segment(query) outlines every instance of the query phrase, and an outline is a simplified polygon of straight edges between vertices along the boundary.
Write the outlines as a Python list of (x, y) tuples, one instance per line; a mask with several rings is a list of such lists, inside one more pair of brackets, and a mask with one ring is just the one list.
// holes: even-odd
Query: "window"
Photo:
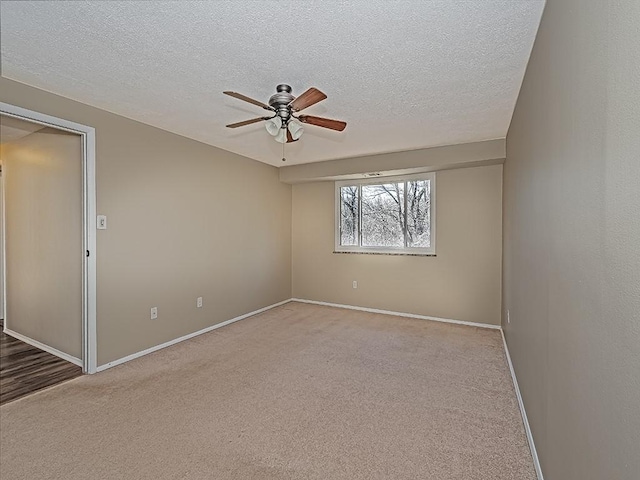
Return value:
[(336, 252), (359, 252), (401, 254), (416, 254), (431, 255), (435, 254), (435, 172), (418, 176), (379, 178), (372, 180), (336, 182)]

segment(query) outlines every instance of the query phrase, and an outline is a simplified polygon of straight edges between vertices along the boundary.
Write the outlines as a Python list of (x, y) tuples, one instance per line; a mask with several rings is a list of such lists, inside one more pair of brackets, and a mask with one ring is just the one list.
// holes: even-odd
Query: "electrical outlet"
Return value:
[(507, 323), (510, 324), (510, 313), (508, 309), (507, 312)]
[(203, 304), (203, 299), (202, 297), (198, 297), (196, 303), (197, 308), (202, 308)]
[(150, 314), (151, 321), (158, 318), (158, 308), (156, 307), (151, 307)]
[(353, 289), (357, 289), (358, 287), (358, 283), (355, 279), (352, 284), (353, 288)]

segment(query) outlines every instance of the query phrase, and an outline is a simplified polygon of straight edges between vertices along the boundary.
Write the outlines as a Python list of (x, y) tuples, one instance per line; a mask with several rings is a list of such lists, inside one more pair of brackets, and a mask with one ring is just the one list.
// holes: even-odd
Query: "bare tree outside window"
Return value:
[(359, 190), (358, 186), (348, 186), (340, 189), (341, 197), (341, 205), (340, 209), (341, 217), (341, 223), (340, 227), (341, 237), (341, 245), (347, 245), (351, 246), (358, 245), (359, 202)]
[(423, 178), (416, 178), (376, 184), (363, 183), (339, 187), (340, 209), (340, 246), (390, 249), (415, 248), (429, 249), (431, 245), (431, 208), (432, 180)]
[(374, 247), (404, 247), (404, 183), (392, 183), (394, 184), (370, 185), (362, 185), (362, 245)]
[(427, 180), (421, 180), (407, 182), (408, 187), (407, 198), (407, 247), (430, 247), (431, 243), (430, 234), (430, 225), (431, 221), (430, 214), (430, 182)]

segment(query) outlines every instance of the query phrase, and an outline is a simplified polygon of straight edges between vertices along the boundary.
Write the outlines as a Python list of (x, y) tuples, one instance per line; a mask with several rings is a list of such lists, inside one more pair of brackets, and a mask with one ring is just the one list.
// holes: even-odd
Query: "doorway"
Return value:
[(0, 124), (2, 128), (2, 257), (0, 261), (2, 272), (3, 331), (13, 337), (81, 367), (84, 373), (96, 373), (96, 272), (95, 203), (95, 132), (93, 128), (0, 102)]

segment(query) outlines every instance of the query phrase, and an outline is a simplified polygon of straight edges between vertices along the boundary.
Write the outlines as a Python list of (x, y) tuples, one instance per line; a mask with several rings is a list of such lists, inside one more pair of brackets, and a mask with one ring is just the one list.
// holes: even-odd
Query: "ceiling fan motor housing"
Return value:
[(277, 92), (269, 98), (269, 105), (275, 109), (276, 113), (282, 120), (282, 128), (286, 128), (287, 123), (291, 117), (291, 109), (289, 105), (295, 98), (291, 93), (292, 89), (288, 84), (279, 84), (276, 88)]

